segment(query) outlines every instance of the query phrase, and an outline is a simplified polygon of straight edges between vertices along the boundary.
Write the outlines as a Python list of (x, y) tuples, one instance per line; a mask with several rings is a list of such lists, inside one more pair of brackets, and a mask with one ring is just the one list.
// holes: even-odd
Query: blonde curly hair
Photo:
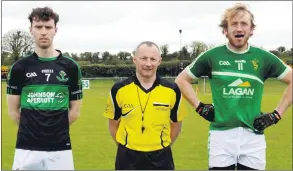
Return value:
[(251, 18), (251, 23), (252, 29), (255, 29), (256, 26), (254, 22), (254, 16), (250, 10), (248, 10), (247, 6), (244, 4), (240, 3), (236, 3), (234, 6), (234, 7), (226, 9), (226, 10), (223, 16), (222, 17), (221, 23), (219, 25), (222, 29), (222, 33), (224, 33), (224, 29), (227, 29), (228, 25), (228, 20), (232, 18), (240, 11), (246, 11), (250, 14)]

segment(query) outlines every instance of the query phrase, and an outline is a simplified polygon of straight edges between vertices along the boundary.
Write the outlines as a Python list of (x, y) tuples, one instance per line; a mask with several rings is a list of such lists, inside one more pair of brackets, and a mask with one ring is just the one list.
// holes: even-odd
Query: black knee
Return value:
[(256, 169), (255, 169), (245, 166), (241, 164), (237, 163), (237, 170), (258, 170)]
[(234, 165), (229, 165), (231, 166), (223, 167), (212, 167), (208, 169), (210, 170), (235, 170), (236, 166)]

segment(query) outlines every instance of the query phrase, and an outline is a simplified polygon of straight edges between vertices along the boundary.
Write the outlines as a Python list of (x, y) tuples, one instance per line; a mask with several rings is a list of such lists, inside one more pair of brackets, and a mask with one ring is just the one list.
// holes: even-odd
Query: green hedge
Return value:
[[(87, 78), (98, 77), (127, 77), (133, 75), (135, 72), (135, 66), (134, 64), (128, 65), (122, 64), (124, 65), (111, 65), (97, 64), (94, 64), (90, 65), (80, 65), (83, 77)], [(177, 76), (181, 70), (179, 70), (179, 62), (177, 61), (172, 61), (168, 62), (162, 62), (158, 69), (158, 74), (161, 76)], [(183, 68), (190, 64), (190, 61), (182, 61), (183, 63)]]
[(109, 65), (99, 64), (95, 64), (93, 65), (89, 65), (81, 66), (81, 70), (83, 77), (89, 78), (94, 77), (127, 77), (135, 73), (135, 66), (133, 65)]

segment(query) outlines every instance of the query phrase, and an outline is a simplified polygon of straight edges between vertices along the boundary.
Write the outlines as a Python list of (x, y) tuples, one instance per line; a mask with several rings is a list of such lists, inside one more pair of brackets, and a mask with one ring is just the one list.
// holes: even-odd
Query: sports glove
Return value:
[(277, 111), (275, 110), (271, 113), (263, 113), (258, 117), (255, 119), (253, 124), (254, 128), (258, 130), (258, 131), (262, 131), (268, 127), (274, 124), (277, 124), (278, 122), (281, 118), (281, 117)]
[(198, 106), (195, 111), (202, 117), (207, 120), (211, 122), (214, 121), (214, 117), (215, 115), (214, 110), (214, 106), (211, 104), (205, 104), (201, 102), (200, 102)]

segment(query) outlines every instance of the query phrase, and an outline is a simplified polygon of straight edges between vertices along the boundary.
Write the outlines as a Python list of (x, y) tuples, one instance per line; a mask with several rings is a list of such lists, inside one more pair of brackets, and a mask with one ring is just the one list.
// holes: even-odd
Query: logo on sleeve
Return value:
[(110, 104), (107, 104), (105, 109), (105, 113), (108, 113), (109, 112), (111, 107)]
[(56, 78), (61, 82), (67, 82), (68, 80), (67, 74), (66, 74), (63, 70), (59, 72), (59, 77), (57, 74)]
[(11, 76), (11, 72), (8, 72), (7, 79), (8, 80), (10, 80)]

